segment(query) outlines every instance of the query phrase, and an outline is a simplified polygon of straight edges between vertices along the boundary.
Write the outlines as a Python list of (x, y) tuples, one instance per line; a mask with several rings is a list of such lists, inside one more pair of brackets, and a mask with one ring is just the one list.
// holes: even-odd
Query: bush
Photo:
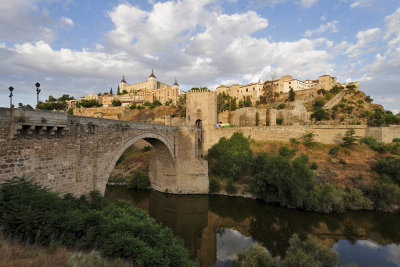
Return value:
[(345, 165), (348, 163), (343, 159), (340, 159), (339, 162), (340, 164)]
[(102, 213), (103, 219), (101, 239), (102, 253), (106, 256), (117, 257), (134, 260), (135, 265), (142, 266), (195, 266), (193, 262), (189, 259), (189, 252), (184, 248), (182, 240), (174, 236), (172, 230), (157, 223), (144, 212), (135, 208), (129, 203), (125, 201), (118, 201), (116, 204), (106, 207)]
[(313, 177), (313, 172), (306, 164), (308, 160), (304, 155), (291, 161), (279, 155), (261, 153), (254, 159), (253, 168), (253, 175), (250, 182), (251, 190), (253, 194), (267, 202), (278, 202), (283, 206), (294, 208), (304, 208), (308, 198), (308, 191), (312, 190), (315, 184)]
[(234, 183), (232, 179), (228, 179), (226, 186), (226, 192), (230, 194), (235, 194), (237, 191), (237, 187)]
[(293, 266), (324, 266), (329, 267), (338, 265), (338, 254), (334, 251), (327, 248), (318, 242), (315, 238), (310, 235), (307, 236), (306, 240), (302, 241), (300, 240), (299, 236), (296, 234), (290, 238), (289, 243), (289, 247), (286, 253), (282, 266), (286, 267)]
[(398, 185), (391, 183), (390, 178), (383, 176), (377, 181), (372, 190), (368, 192), (368, 196), (374, 204), (375, 209), (380, 211), (387, 212), (393, 212), (399, 209), (400, 203), (400, 188)]
[(328, 185), (318, 186), (314, 187), (314, 190), (310, 192), (309, 198), (307, 203), (308, 205), (306, 208), (309, 210), (315, 211), (323, 213), (342, 212), (345, 210), (343, 199), (343, 191), (339, 190), (330, 184), (326, 184)]
[(142, 150), (143, 153), (150, 151), (154, 148), (153, 147), (149, 145), (147, 145), (143, 147)]
[(113, 100), (112, 102), (112, 106), (117, 107), (117, 106), (121, 106), (122, 104), (123, 103), (119, 100)]
[(373, 166), (372, 170), (376, 172), (382, 176), (384, 175), (391, 179), (390, 180), (398, 185), (400, 185), (400, 158), (384, 157), (386, 158), (382, 158), (378, 159), (377, 163)]
[(310, 165), (310, 169), (315, 170), (319, 169), (318, 168), (318, 165), (314, 162)]
[(351, 210), (373, 210), (373, 202), (365, 196), (364, 195), (362, 191), (358, 189), (353, 189), (352, 191), (348, 190), (345, 192), (344, 199), (344, 204), (346, 209)]
[(266, 249), (256, 242), (248, 251), (242, 251), (238, 253), (237, 254), (234, 258), (231, 264), (232, 267), (245, 267), (249, 266), (256, 267), (274, 267), (279, 265), (273, 260), (273, 259), (270, 254), (266, 251)]
[(225, 138), (221, 138), (218, 143), (212, 146), (208, 153), (208, 157), (210, 169), (213, 174), (225, 178), (231, 178), (234, 180), (238, 179), (249, 173), (249, 170), (252, 158), (252, 153), (248, 139), (245, 138), (242, 133), (236, 133), (233, 134), (231, 138), (227, 139)]
[(371, 149), (380, 153), (385, 153), (387, 152), (387, 148), (383, 142), (378, 142), (375, 138), (367, 136), (360, 139), (359, 141), (361, 144), (365, 144), (369, 146)]
[(392, 141), (392, 142), (399, 143), (400, 143), (400, 138), (394, 138)]
[(134, 103), (130, 105), (129, 108), (130, 109), (136, 109), (137, 108), (137, 104), (135, 103)]
[(308, 133), (302, 136), (303, 140), (303, 144), (307, 147), (312, 147), (316, 145), (317, 144), (314, 140), (314, 137), (317, 135), (311, 132)]
[(330, 149), (329, 153), (332, 157), (336, 157), (339, 151), (340, 151), (340, 147), (338, 146), (333, 147), (332, 149)]
[(141, 169), (137, 169), (132, 171), (127, 183), (127, 187), (131, 189), (146, 189), (150, 186), (150, 182), (148, 173), (145, 171)]
[(277, 108), (279, 110), (280, 110), (285, 108), (285, 104), (283, 103), (282, 103), (278, 105)]
[(283, 118), (276, 118), (276, 124), (278, 125), (282, 125), (283, 123)]
[(214, 177), (210, 177), (209, 182), (209, 193), (215, 193), (220, 191), (221, 190), (221, 186), (219, 181), (218, 178)]
[(74, 109), (73, 108), (69, 108), (67, 111), (68, 116), (69, 115), (73, 115), (73, 111)]
[(298, 150), (298, 148), (296, 148), (290, 149), (287, 145), (283, 145), (282, 148), (281, 146), (278, 152), (280, 156), (281, 155), (282, 157), (286, 157), (290, 159), (291, 158), (295, 156)]
[(80, 108), (81, 107), (87, 108), (96, 107), (100, 107), (103, 105), (96, 100), (97, 99), (87, 100), (84, 99), (80, 101), (81, 102), (76, 103), (76, 107)]
[(296, 140), (298, 139), (295, 138), (291, 138), (289, 139), (290, 143), (295, 144), (299, 144), (300, 142)]
[[(97, 247), (104, 256), (119, 257), (133, 261), (135, 266), (195, 266), (189, 258), (189, 252), (184, 248), (182, 240), (173, 236), (172, 230), (158, 224), (144, 212), (136, 209), (128, 202), (120, 201), (115, 204), (107, 205), (99, 192), (90, 194), (90, 201), (84, 195), (78, 199), (69, 194), (65, 195), (63, 199), (56, 194), (48, 191), (21, 178), (15, 178), (3, 183), (0, 188), (0, 227), (6, 235), (24, 242), (45, 245), (58, 244), (70, 247), (76, 247), (90, 249)], [(93, 254), (87, 260), (93, 262), (97, 256)], [(82, 257), (76, 257), (75, 261), (87, 261)]]

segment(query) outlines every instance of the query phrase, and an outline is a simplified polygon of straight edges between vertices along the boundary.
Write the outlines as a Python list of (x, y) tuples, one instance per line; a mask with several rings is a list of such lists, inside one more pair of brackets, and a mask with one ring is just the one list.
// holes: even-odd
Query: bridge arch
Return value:
[(152, 145), (155, 151), (155, 157), (150, 164), (149, 168), (149, 172), (150, 180), (152, 184), (152, 188), (156, 189), (160, 186), (158, 181), (162, 180), (164, 175), (171, 176), (176, 176), (176, 158), (174, 146), (166, 137), (157, 133), (146, 132), (128, 139), (123, 140), (121, 145), (116, 149), (108, 166), (101, 182), (103, 189), (104, 187), (103, 193), (107, 182), (115, 166), (117, 161), (126, 150), (132, 145), (137, 142), (141, 140), (145, 140)]

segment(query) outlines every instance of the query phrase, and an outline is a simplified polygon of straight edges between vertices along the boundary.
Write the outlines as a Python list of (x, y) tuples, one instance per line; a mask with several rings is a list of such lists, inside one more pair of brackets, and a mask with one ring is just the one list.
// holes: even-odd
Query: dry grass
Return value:
[[(5, 239), (0, 234), (0, 267), (47, 267), (68, 266), (67, 264), (70, 257), (77, 254), (77, 250), (68, 249), (61, 247), (53, 247), (47, 248), (39, 246), (24, 244), (12, 241), (12, 242)], [(124, 261), (119, 259), (114, 260), (110, 259), (101, 259), (99, 264), (95, 266), (104, 266), (123, 267), (134, 266), (131, 262)], [(86, 256), (90, 254), (90, 252), (80, 252), (80, 255)], [(78, 264), (77, 266), (86, 266), (83, 264)]]
[(251, 145), (252, 150), (256, 153), (260, 152), (277, 153), (280, 147), (287, 144), (290, 148), (297, 148), (298, 150), (296, 157), (303, 153), (309, 156), (309, 163), (316, 163), (318, 168), (314, 172), (319, 179), (327, 182), (331, 182), (342, 188), (348, 187), (352, 188), (356, 185), (362, 184), (366, 185), (370, 184), (372, 180), (376, 179), (377, 174), (371, 171), (371, 167), (376, 161), (377, 156), (378, 153), (372, 150), (366, 145), (356, 145), (350, 148), (341, 147), (336, 157), (332, 157), (328, 152), (336, 145), (319, 144), (314, 147), (309, 148), (300, 143), (298, 144), (273, 141), (257, 142), (252, 140)]

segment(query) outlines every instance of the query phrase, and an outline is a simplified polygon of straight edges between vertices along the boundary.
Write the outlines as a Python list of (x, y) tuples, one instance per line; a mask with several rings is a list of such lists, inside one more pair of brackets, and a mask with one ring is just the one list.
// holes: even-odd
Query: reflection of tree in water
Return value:
[(229, 218), (238, 223), (240, 223), (249, 218), (251, 218), (245, 235), (251, 235), (253, 239), (263, 244), (270, 252), (273, 256), (280, 255), (284, 255), (287, 249), (289, 240), (293, 234), (297, 233), (301, 238), (305, 238), (307, 234), (312, 234), (329, 245), (341, 239), (353, 242), (360, 240), (371, 239), (381, 244), (396, 243), (400, 242), (400, 219), (398, 215), (382, 214), (370, 212), (353, 212), (341, 214), (334, 214), (326, 215), (279, 207), (268, 205), (262, 202), (246, 199), (236, 199), (225, 197), (214, 196), (210, 198), (209, 206), (211, 211), (224, 218)]

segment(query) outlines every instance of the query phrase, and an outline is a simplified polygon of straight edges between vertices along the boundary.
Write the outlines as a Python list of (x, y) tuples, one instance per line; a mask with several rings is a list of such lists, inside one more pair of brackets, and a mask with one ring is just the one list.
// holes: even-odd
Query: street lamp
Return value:
[(10, 109), (12, 109), (12, 101), (13, 91), (14, 89), (11, 85), (9, 88), (10, 93), (9, 98), (10, 96)]
[(39, 89), (40, 85), (40, 83), (38, 82), (34, 85), (36, 86), (37, 100), (37, 104), (39, 104), (39, 94), (41, 91), (41, 89)]

